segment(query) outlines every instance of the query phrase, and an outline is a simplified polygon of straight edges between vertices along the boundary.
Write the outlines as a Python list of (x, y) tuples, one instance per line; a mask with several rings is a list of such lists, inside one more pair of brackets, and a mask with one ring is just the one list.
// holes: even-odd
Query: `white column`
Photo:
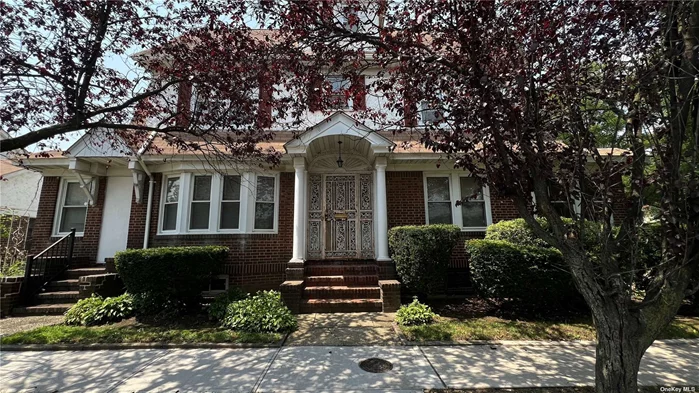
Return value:
[(388, 250), (387, 206), (386, 193), (386, 173), (387, 159), (384, 157), (377, 157), (375, 162), (376, 174), (376, 204), (377, 208), (375, 213), (375, 217), (377, 224), (377, 261), (390, 261)]
[(291, 262), (304, 262), (305, 229), (305, 208), (306, 204), (305, 197), (305, 190), (306, 186), (305, 179), (305, 159), (302, 157), (294, 157), (293, 162), (295, 170), (294, 207), (293, 238), (293, 249)]

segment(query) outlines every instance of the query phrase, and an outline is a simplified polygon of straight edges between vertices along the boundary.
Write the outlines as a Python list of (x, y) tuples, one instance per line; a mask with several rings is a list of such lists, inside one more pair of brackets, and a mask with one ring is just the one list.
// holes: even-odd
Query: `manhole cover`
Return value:
[(393, 369), (393, 364), (383, 359), (377, 358), (370, 358), (360, 362), (359, 366), (362, 370), (373, 373), (384, 373), (389, 371)]

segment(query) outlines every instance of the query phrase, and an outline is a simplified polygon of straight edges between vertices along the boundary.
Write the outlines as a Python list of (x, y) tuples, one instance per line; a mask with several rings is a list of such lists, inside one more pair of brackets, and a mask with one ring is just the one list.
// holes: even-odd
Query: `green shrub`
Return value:
[(529, 304), (534, 307), (549, 306), (557, 307), (578, 304), (581, 298), (565, 265), (561, 253), (557, 250), (549, 248), (525, 246), (513, 244), (509, 242), (496, 240), (470, 240), (465, 244), (470, 257), (469, 267), (473, 284), (480, 296), (487, 298), (495, 298), (508, 299)]
[(443, 291), (446, 287), (447, 273), (452, 251), (459, 238), (460, 230), (456, 225), (426, 225), (424, 226), (407, 226), (395, 227), (389, 230), (389, 243), (392, 257), (396, 265), (396, 270), (403, 284), (410, 291), (421, 294), (430, 294)]
[(115, 263), (117, 270), (128, 292), (134, 296), (134, 305), (137, 315), (178, 314), (186, 310), (199, 307), (202, 291), (212, 273), (216, 273), (222, 265), (227, 253), (227, 248), (218, 246), (203, 246), (201, 247), (170, 247), (146, 249), (136, 249), (123, 251), (116, 254)]
[(92, 297), (80, 300), (65, 313), (64, 323), (67, 325), (79, 325), (86, 326), (99, 325), (113, 322), (117, 322), (133, 316), (133, 300), (130, 294), (126, 293), (117, 297), (111, 297), (104, 299), (98, 296), (93, 295)]
[(423, 325), (432, 323), (436, 315), (429, 306), (421, 303), (415, 298), (409, 305), (402, 305), (396, 313), (396, 322), (403, 326), (408, 326)]
[(104, 299), (100, 307), (99, 306), (95, 312), (94, 319), (94, 324), (102, 324), (116, 322), (132, 317), (134, 314), (133, 296), (129, 293), (125, 293), (116, 297), (109, 297)]
[(231, 287), (228, 291), (219, 295), (213, 300), (208, 309), (208, 314), (211, 320), (221, 321), (224, 319), (228, 305), (234, 302), (245, 299), (247, 297), (247, 293), (243, 292), (239, 287)]
[(65, 313), (64, 323), (67, 325), (77, 325), (88, 326), (97, 324), (96, 321), (96, 312), (102, 305), (103, 301), (102, 297), (94, 296), (80, 300)]
[[(547, 242), (535, 235), (524, 219), (520, 218), (518, 219), (503, 221), (490, 225), (486, 230), (485, 240), (500, 240), (523, 246), (530, 246), (552, 248)], [(601, 225), (598, 223), (590, 221), (583, 221), (583, 243), (588, 251), (593, 252), (599, 249)], [(544, 230), (549, 231), (549, 225), (545, 218), (540, 217), (535, 220), (541, 225)], [(575, 222), (570, 218), (564, 218), (561, 219), (567, 226), (572, 227)]]
[(294, 330), (297, 326), (297, 322), (295, 317), (282, 301), (280, 292), (275, 291), (260, 291), (251, 297), (229, 304), (221, 326), (234, 330), (254, 333), (267, 332), (285, 332)]

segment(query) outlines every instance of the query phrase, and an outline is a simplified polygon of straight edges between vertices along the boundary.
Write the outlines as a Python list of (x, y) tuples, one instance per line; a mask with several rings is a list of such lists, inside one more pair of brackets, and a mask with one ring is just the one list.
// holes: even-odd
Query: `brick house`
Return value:
[[(375, 131), (370, 122), (359, 122), (356, 114), (370, 106), (383, 105), (373, 94), (345, 100), (334, 112), (308, 109), (303, 129), (284, 129), (283, 120), (272, 125), (275, 139), (261, 146), (283, 152), (281, 164), (270, 170), (223, 163), (214, 168), (199, 155), (172, 151), (163, 143), (160, 154), (141, 154), (127, 146), (105, 146), (98, 132), (87, 133), (62, 155), (26, 160), (27, 165), (45, 175), (31, 245), (36, 253), (73, 228), (77, 229), (75, 255), (83, 261), (101, 263), (123, 249), (184, 245), (225, 245), (231, 250), (219, 280), (211, 284), (218, 289), (234, 284), (250, 291), (280, 288), (294, 311), (389, 310), (397, 308), (399, 289), (389, 252), (387, 233), (393, 226), (451, 222), (462, 229), (463, 239), (482, 237), (488, 224), (518, 217), (512, 200), (493, 194), (486, 186), (479, 190), (478, 197), (457, 206), (454, 202), (474, 193), (475, 181), (438, 154), (418, 144), (410, 134)], [(455, 273), (467, 272), (467, 260), (462, 244), (454, 251), (451, 264)], [(454, 274), (450, 286), (468, 286), (467, 274)], [(431, 119), (429, 110), (418, 113), (417, 126)], [(360, 81), (367, 84), (379, 71), (368, 69)], [(580, 209), (577, 205), (563, 207), (570, 211)], [(162, 143), (156, 136), (150, 143)]]

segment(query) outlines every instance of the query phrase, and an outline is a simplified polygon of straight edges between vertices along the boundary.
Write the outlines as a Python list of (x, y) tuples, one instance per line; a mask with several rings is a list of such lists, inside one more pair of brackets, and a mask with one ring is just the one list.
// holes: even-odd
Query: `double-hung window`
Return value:
[(489, 193), (487, 187), (481, 187), (475, 179), (464, 175), (460, 172), (453, 173), (425, 174), (426, 224), (453, 224), (461, 227), (463, 231), (484, 231), (486, 227), (492, 223)]
[(69, 233), (75, 227), (76, 233), (81, 234), (84, 232), (88, 206), (88, 198), (78, 181), (64, 180), (62, 184), (61, 191), (59, 198), (58, 219), (56, 220), (58, 223), (55, 230), (56, 235), (61, 235)]
[(426, 177), (427, 203), (427, 224), (453, 224), (452, 213), (452, 206), (450, 186), (450, 177), (441, 176), (437, 177)]
[(165, 195), (163, 207), (162, 231), (177, 231), (177, 222), (180, 188), (180, 176), (168, 177), (165, 186)]
[(220, 229), (226, 230), (239, 229), (240, 219), (241, 193), (241, 176), (238, 175), (234, 176), (223, 176), (223, 182), (220, 213)]
[(161, 201), (161, 210), (158, 233), (163, 235), (178, 234), (245, 233), (258, 232), (276, 232), (279, 212), (279, 175), (275, 174), (242, 173), (233, 175), (178, 173), (164, 177), (163, 190)]
[(325, 82), (329, 84), (330, 90), (328, 98), (328, 108), (333, 109), (349, 109), (349, 104), (348, 97), (346, 93), (350, 88), (351, 82), (349, 79), (342, 76), (327, 76)]
[(275, 198), (276, 194), (275, 189), (275, 177), (269, 176), (257, 176), (255, 203), (254, 230), (274, 230), (274, 221), (276, 207)]
[(189, 230), (205, 230), (209, 229), (209, 221), (211, 206), (211, 198), (212, 176), (194, 176), (190, 213)]

